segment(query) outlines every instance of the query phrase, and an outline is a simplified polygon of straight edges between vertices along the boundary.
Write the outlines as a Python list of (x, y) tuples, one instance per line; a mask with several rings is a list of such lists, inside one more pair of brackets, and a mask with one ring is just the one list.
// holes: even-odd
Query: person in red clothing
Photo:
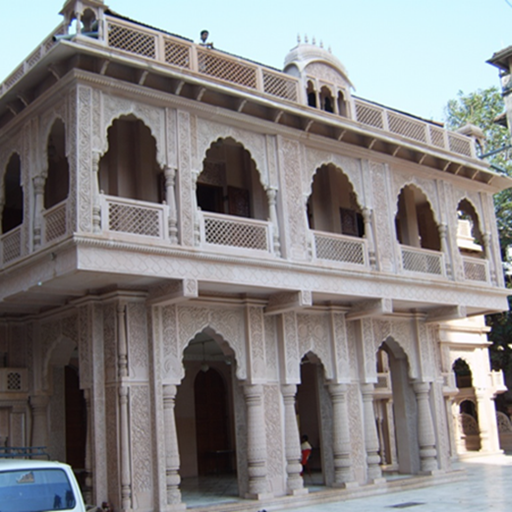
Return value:
[(312, 448), (308, 440), (308, 436), (304, 434), (301, 438), (301, 464), (303, 468), (302, 474), (306, 468), (309, 458), (311, 454)]

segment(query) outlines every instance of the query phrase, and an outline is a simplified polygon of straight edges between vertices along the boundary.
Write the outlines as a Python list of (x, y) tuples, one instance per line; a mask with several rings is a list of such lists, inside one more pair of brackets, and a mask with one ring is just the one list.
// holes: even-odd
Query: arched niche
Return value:
[(441, 250), (441, 242), (438, 227), (432, 207), (426, 195), (420, 188), (412, 184), (403, 187), (400, 192), (397, 203), (397, 212), (395, 218), (396, 236), (400, 244), (414, 247), (439, 251)]
[(308, 106), (315, 108), (317, 107), (317, 94), (313, 81), (309, 80), (307, 82), (306, 92), (307, 102)]
[(456, 385), (459, 389), (466, 388), (473, 388), (472, 372), (470, 366), (463, 358), (459, 358), (455, 360), (452, 366), (452, 370), (455, 375)]
[(307, 203), (307, 214), (310, 229), (359, 237), (364, 237), (364, 226), (361, 208), (353, 186), (347, 175), (340, 169), (332, 164), (325, 164), (317, 169), (313, 178), (312, 190)]
[(48, 209), (57, 204), (67, 199), (69, 192), (69, 185), (70, 181), (69, 172), (69, 165), (66, 153), (66, 148), (65, 125), (61, 119), (57, 117), (52, 126), (47, 140), (46, 149), (47, 164), (46, 169), (46, 176), (44, 192), (44, 208)]
[(480, 220), (476, 210), (471, 201), (465, 198), (458, 203), (457, 210), (457, 246), (461, 254), (476, 257), (485, 257)]
[(24, 215), (23, 209), (24, 195), (21, 178), (21, 161), (18, 153), (13, 153), (10, 157), (4, 171), (3, 180), (3, 198), (2, 221), (2, 234), (7, 233), (23, 223)]
[(202, 164), (202, 169), (197, 179), (196, 188), (197, 203), (199, 208), (205, 211), (263, 220), (267, 220), (269, 216), (268, 202), (266, 194), (261, 182), (259, 173), (249, 151), (242, 144), (229, 137), (225, 139), (219, 139), (212, 143), (207, 151)]
[(165, 182), (163, 172), (157, 161), (157, 152), (156, 141), (147, 125), (140, 119), (131, 114), (117, 118), (113, 121), (107, 132), (108, 149), (99, 161), (99, 187), (105, 194), (137, 200), (159, 203), (165, 200)]
[(334, 113), (335, 109), (335, 100), (332, 92), (328, 86), (322, 86), (320, 90), (320, 97), (321, 109), (325, 111), (330, 113)]

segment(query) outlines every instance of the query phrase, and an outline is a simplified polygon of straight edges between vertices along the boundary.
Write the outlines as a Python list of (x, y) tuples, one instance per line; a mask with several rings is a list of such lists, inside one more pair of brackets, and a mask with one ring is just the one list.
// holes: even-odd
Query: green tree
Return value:
[[(481, 149), (481, 154), (486, 154), (504, 147), (510, 145), (510, 134), (508, 129), (495, 122), (496, 118), (505, 111), (504, 102), (500, 91), (496, 86), (466, 94), (459, 90), (457, 99), (450, 100), (445, 108), (446, 124), (447, 128), (455, 130), (469, 123), (477, 126), (483, 131), (486, 138), (485, 147)], [(506, 372), (512, 370), (512, 350), (509, 345), (512, 341), (512, 315), (510, 311), (511, 301), (509, 297), (509, 311), (493, 315), (488, 315), (485, 322), (492, 328), (489, 337), (492, 343), (490, 350), (490, 356), (493, 369), (502, 369)], [(505, 260), (507, 247), (512, 244), (512, 189), (497, 193), (494, 199), (502, 256)], [(502, 151), (485, 158), (497, 172), (504, 173), (512, 177), (512, 166), (509, 161), (510, 151)], [(512, 288), (510, 281), (507, 281), (507, 286)]]

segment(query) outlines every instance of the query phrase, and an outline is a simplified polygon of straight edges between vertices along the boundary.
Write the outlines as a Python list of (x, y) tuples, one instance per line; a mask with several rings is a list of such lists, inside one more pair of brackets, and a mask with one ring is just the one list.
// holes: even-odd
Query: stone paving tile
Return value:
[(512, 510), (512, 456), (481, 457), (460, 462), (460, 468), (464, 470), (466, 475), (464, 480), (421, 489), (398, 492), (340, 502), (312, 505), (287, 510), (295, 512), (391, 512), (395, 511), (420, 512), (481, 512), (485, 511), (500, 512), (508, 512)]

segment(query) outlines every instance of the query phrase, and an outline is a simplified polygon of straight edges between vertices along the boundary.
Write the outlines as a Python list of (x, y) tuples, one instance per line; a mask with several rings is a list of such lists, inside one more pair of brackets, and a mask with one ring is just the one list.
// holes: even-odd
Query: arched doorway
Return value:
[(326, 452), (323, 448), (333, 444), (324, 438), (330, 434), (326, 422), (321, 413), (321, 404), (330, 404), (328, 393), (324, 385), (324, 371), (322, 363), (314, 353), (308, 352), (301, 360), (300, 376), (301, 381), (297, 388), (296, 407), (299, 431), (301, 438), (306, 435), (312, 448), (306, 470), (303, 474), (304, 485), (312, 491), (317, 487), (327, 485), (325, 471), (326, 459), (332, 458), (332, 449)]
[[(407, 355), (399, 344), (393, 338), (388, 338), (379, 348), (386, 354), (389, 372), (392, 398), (392, 421), (394, 425), (395, 448), (389, 443), (389, 450), (396, 449), (396, 460), (393, 465), (393, 470), (403, 474), (417, 474), (420, 470), (420, 462), (418, 432), (418, 414), (416, 397), (409, 374), (409, 367)], [(381, 453), (385, 451), (386, 447), (381, 445)]]
[(457, 443), (457, 448), (459, 453), (478, 451), (481, 449), (481, 443), (475, 392), (474, 392), (472, 373), (469, 365), (463, 358), (459, 358), (452, 364), (452, 369), (455, 375), (455, 379), (458, 390), (454, 403), (454, 414), (456, 421)]
[(237, 500), (240, 494), (237, 477), (237, 433), (235, 429), (235, 402), (234, 383), (236, 379), (234, 354), (226, 342), (208, 329), (197, 334), (189, 343), (183, 353), (183, 361), (185, 375), (178, 389), (176, 397), (175, 413), (180, 457), (180, 468), (182, 501), (189, 506), (198, 506), (205, 503), (223, 503)]

